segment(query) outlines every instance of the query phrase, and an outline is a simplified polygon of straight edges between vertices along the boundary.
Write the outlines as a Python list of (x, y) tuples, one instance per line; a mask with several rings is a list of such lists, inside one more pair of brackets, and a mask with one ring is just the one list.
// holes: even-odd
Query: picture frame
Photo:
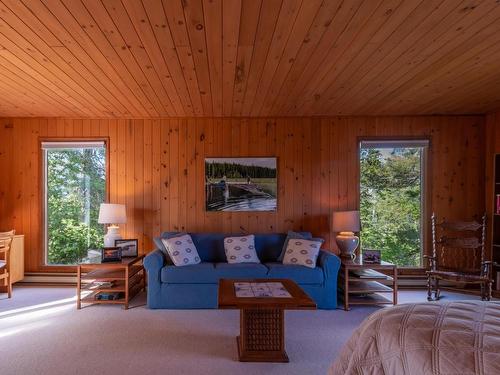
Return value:
[(363, 263), (370, 264), (380, 264), (381, 262), (381, 252), (380, 250), (370, 249), (363, 249), (362, 253), (362, 257)]
[(119, 247), (105, 247), (101, 249), (101, 254), (102, 254), (101, 258), (101, 262), (103, 263), (110, 262), (118, 262), (122, 260), (121, 248)]
[(275, 155), (267, 157), (205, 157), (205, 211), (210, 212), (277, 212), (278, 206), (278, 159)]
[(138, 255), (138, 239), (119, 239), (115, 240), (115, 247), (119, 247), (121, 250), (121, 256), (124, 257), (137, 257)]

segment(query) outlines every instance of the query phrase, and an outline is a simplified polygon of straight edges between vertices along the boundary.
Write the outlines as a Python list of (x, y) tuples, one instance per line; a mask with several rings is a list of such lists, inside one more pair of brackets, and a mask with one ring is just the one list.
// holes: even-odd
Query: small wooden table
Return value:
[[(379, 304), (397, 304), (397, 266), (391, 263), (383, 261), (379, 264), (369, 263), (364, 263), (361, 256), (352, 261), (343, 259), (341, 261), (341, 273), (338, 275), (342, 278), (339, 283), (343, 289), (343, 294), (344, 310), (348, 311), (351, 304), (370, 304), (374, 305)], [(353, 276), (349, 271), (361, 271), (364, 270), (375, 270), (373, 271), (383, 270), (390, 274), (390, 276), (377, 272), (381, 277), (366, 277), (362, 278)], [(378, 293), (392, 293), (392, 301), (386, 298)], [(392, 288), (379, 282), (381, 281), (392, 281)]]
[[(218, 304), (219, 309), (240, 309), (240, 334), (237, 338), (239, 360), (245, 362), (289, 362), (285, 349), (285, 343), (284, 310), (316, 310), (316, 303), (294, 282), (287, 279), (270, 279), (236, 280), (223, 279), (219, 281)], [(290, 294), (291, 298), (253, 297), (236, 297), (234, 282), (251, 282), (255, 283), (276, 282), (281, 282)]]
[[(140, 291), (145, 289), (145, 271), (142, 264), (143, 255), (136, 257), (124, 258), (118, 262), (110, 262), (100, 263), (99, 259), (93, 259), (81, 262), (77, 266), (77, 309), (81, 309), (81, 303), (96, 304), (122, 304), (124, 309), (128, 309), (129, 301)], [(94, 297), (101, 292), (123, 292), (123, 297), (116, 300), (98, 300)], [(93, 282), (109, 281), (115, 284), (110, 287), (93, 287)], [(82, 291), (88, 291), (89, 292), (86, 296), (82, 297)]]

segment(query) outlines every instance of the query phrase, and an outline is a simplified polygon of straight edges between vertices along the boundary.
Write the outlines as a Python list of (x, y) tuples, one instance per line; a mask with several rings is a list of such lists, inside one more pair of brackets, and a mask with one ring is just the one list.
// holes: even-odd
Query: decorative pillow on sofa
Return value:
[(162, 242), (167, 251), (170, 258), (173, 262), (175, 266), (183, 266), (197, 264), (201, 262), (198, 252), (189, 234), (185, 234), (175, 237), (167, 238), (163, 238)]
[(297, 239), (295, 240), (289, 240), (283, 261), (283, 264), (300, 265), (312, 268), (316, 268), (316, 261), (323, 241), (311, 240)]
[(228, 264), (229, 263), (261, 263), (257, 255), (255, 247), (255, 240), (254, 235), (247, 235), (249, 236), (232, 237), (228, 237), (224, 239), (224, 248)]
[[(292, 231), (288, 231), (287, 236), (283, 245), (281, 253), (277, 259), (278, 262), (283, 262), (284, 257), (288, 244), (289, 241), (293, 239), (301, 239), (312, 240), (312, 234), (307, 232), (301, 233)], [(320, 240), (322, 239), (317, 239)]]

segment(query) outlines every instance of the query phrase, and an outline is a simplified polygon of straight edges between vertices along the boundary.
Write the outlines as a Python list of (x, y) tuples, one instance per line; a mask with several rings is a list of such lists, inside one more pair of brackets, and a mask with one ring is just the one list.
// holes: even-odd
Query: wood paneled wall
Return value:
[[(282, 232), (290, 229), (307, 230), (326, 239), (325, 247), (336, 250), (336, 246), (328, 228), (329, 216), (332, 210), (357, 208), (359, 199), (358, 192), (359, 168), (357, 146), (359, 138), (364, 136), (397, 137), (429, 137), (431, 141), (430, 161), (430, 191), (427, 196), (429, 207), (448, 217), (461, 217), (479, 213), (484, 210), (484, 118), (480, 116), (454, 117), (263, 118), (251, 119), (223, 119), (215, 118), (126, 120), (46, 119), (0, 119), (0, 230), (15, 229), (26, 236), (26, 271), (39, 271), (42, 257), (39, 146), (39, 137), (110, 137), (110, 201), (127, 205), (128, 222), (122, 229), (126, 237), (139, 239), (141, 252), (152, 250), (151, 238), (166, 230), (244, 232)], [(205, 213), (204, 188), (204, 160), (205, 156), (277, 156), (279, 165), (279, 186), (278, 211), (274, 213)]]
[[(486, 211), (488, 215), (488, 223), (493, 223), (493, 218), (495, 201), (494, 200), (494, 162), (495, 154), (500, 154), (500, 111), (491, 113), (486, 116), (485, 125), (486, 128), (485, 133), (486, 144), (485, 142), (485, 156), (486, 154), (485, 164), (486, 168), (485, 173), (486, 178), (485, 181), (485, 190), (486, 192), (485, 197)], [(491, 259), (491, 255), (493, 250), (492, 245), (492, 236), (493, 230), (492, 225), (488, 226), (487, 249)], [(500, 286), (496, 286), (497, 290)]]

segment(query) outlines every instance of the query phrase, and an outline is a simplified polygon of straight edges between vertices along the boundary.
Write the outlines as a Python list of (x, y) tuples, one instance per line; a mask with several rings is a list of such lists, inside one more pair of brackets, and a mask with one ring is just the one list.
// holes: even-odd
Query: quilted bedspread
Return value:
[(433, 303), (405, 304), (381, 310), (368, 317), (353, 334), (329, 370), (329, 375), (376, 374), (393, 374), (397, 375), (410, 374), (420, 375), (469, 374), (500, 375), (500, 302), (456, 301), (445, 303)]

